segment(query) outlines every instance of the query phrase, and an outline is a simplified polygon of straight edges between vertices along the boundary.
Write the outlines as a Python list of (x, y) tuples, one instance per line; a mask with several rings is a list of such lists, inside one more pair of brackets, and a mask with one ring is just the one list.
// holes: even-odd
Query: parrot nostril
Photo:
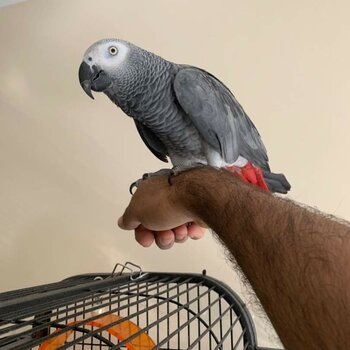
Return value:
[(88, 57), (88, 60), (91, 61), (92, 61), (92, 57)]

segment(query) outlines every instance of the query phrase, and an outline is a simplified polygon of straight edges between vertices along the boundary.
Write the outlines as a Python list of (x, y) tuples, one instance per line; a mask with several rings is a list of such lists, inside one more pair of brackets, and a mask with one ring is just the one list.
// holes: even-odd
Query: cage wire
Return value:
[(117, 264), (111, 274), (92, 274), (75, 276), (59, 282), (0, 294), (0, 350), (11, 350), (33, 349), (40, 350), (67, 349), (81, 350), (110, 349), (147, 350), (155, 349), (164, 350), (183, 350), (187, 349), (206, 350), (258, 350), (255, 330), (250, 314), (243, 302), (229, 287), (213, 278), (206, 276), (205, 271), (201, 274), (143, 272), (140, 267), (128, 261), (125, 265)]

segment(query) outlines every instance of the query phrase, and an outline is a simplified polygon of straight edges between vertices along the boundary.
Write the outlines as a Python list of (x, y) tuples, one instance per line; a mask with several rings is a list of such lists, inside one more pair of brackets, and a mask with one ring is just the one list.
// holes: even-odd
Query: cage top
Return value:
[[(149, 337), (155, 345), (154, 349), (201, 349), (200, 343), (203, 349), (240, 349), (237, 344), (243, 344), (241, 349), (255, 349), (257, 345), (255, 329), (248, 310), (240, 298), (226, 285), (213, 278), (200, 274), (142, 272), (138, 273), (123, 273), (81, 275), (72, 277), (59, 282), (0, 294), (0, 349), (15, 350), (34, 348), (55, 337), (68, 335), (60, 350), (78, 344), (84, 344), (89, 337), (108, 345), (110, 349), (122, 349), (141, 338)], [(134, 333), (122, 336), (122, 326), (127, 324), (135, 329)], [(68, 341), (69, 332), (78, 332), (82, 334), (73, 341)], [(112, 329), (116, 330), (117, 344), (112, 343), (111, 334), (105, 335)], [(230, 339), (231, 347), (223, 346)], [(176, 341), (175, 347), (169, 346)], [(81, 347), (88, 350), (94, 348)]]

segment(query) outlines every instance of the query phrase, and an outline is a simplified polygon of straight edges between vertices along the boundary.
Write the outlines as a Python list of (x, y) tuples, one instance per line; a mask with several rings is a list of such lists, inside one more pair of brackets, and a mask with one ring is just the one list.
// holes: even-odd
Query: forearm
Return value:
[(227, 172), (204, 168), (182, 174), (174, 182), (175, 199), (181, 202), (189, 211), (193, 212), (214, 230), (230, 251), (252, 286), (287, 349), (333, 349), (350, 347), (350, 226), (341, 224), (322, 215), (301, 207), (289, 201), (281, 199), (246, 185)]

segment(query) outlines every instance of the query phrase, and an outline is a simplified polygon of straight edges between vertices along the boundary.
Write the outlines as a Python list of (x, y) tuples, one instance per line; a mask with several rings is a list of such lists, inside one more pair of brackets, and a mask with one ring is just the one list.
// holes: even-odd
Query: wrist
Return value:
[[(188, 213), (205, 223), (215, 231), (220, 232), (225, 219), (229, 214), (232, 221), (234, 213), (242, 213), (239, 207), (244, 207), (245, 197), (244, 192), (249, 191), (251, 187), (246, 185), (240, 180), (227, 171), (210, 167), (199, 167), (194, 169), (184, 172), (175, 177), (173, 183), (171, 190), (171, 199), (175, 205), (182, 208)], [(237, 210), (231, 211), (233, 205)]]

